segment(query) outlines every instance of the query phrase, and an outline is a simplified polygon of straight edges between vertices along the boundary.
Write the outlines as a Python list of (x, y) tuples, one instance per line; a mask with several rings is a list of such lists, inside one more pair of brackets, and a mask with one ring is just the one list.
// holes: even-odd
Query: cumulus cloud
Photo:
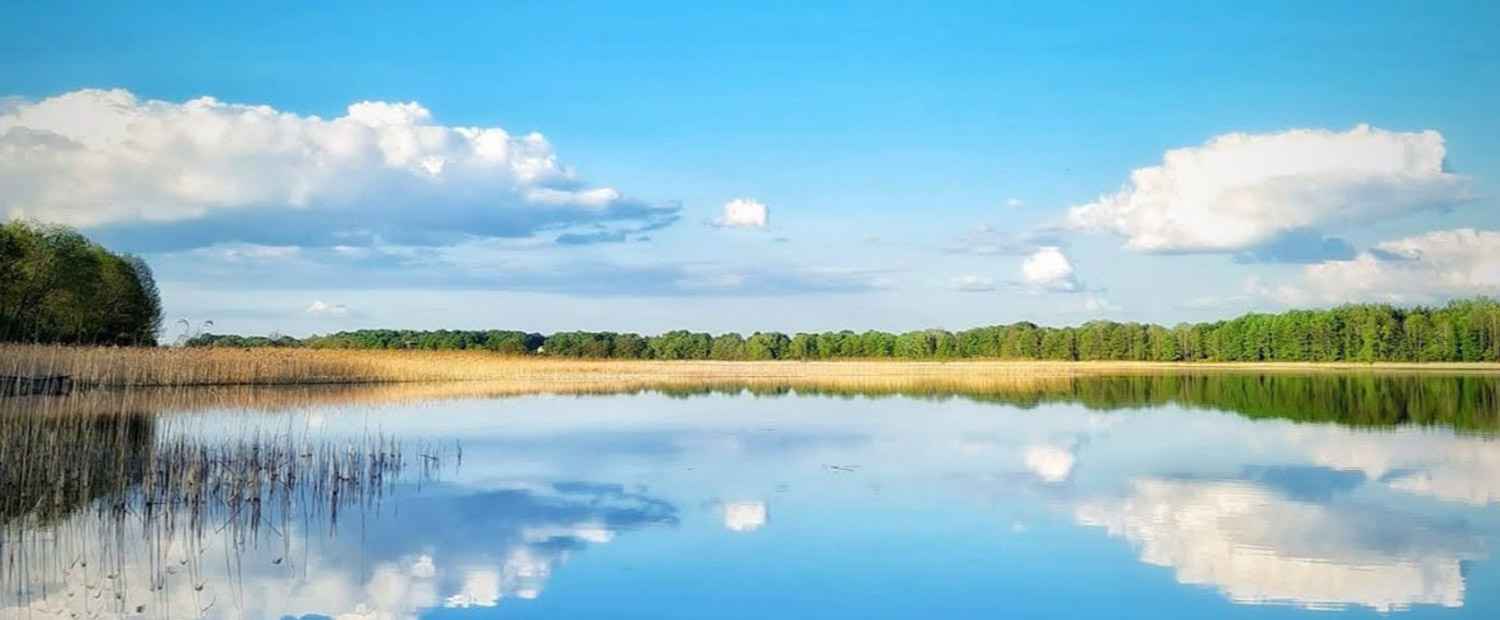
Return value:
[(1500, 503), (1500, 444), (1488, 438), (1429, 432), (1409, 432), (1382, 434), (1356, 434), (1340, 433), (1324, 427), (1298, 427), (1289, 431), (1289, 442), (1307, 451), (1314, 463), (1341, 470), (1361, 472), (1368, 478), (1398, 491), (1479, 507)]
[(1330, 261), (1305, 267), (1299, 278), (1290, 284), (1276, 286), (1256, 284), (1256, 294), (1292, 305), (1356, 301), (1419, 302), (1479, 294), (1500, 294), (1500, 231), (1466, 229), (1433, 232), (1381, 243), (1349, 260)]
[(557, 157), (550, 143), (541, 134), (514, 135), (499, 127), (456, 127), (437, 124), (428, 110), (417, 103), (362, 102), (349, 106), (345, 115), (329, 119), (203, 97), (180, 103), (140, 99), (125, 90), (81, 90), (34, 102), (19, 103), (0, 113), (0, 185), (8, 189), (0, 199), (0, 213), (74, 225), (137, 241), (134, 245), (192, 247), (233, 240), (287, 245), (356, 244), (378, 238), (431, 244), (468, 236), (521, 237), (576, 227), (642, 229), (676, 220), (678, 207), (634, 201), (613, 188), (585, 186)]
[[(1269, 134), (1234, 133), (1216, 137), (1202, 146), (1169, 150), (1160, 165), (1135, 169), (1122, 190), (1068, 210), (1067, 223), (1077, 230), (1123, 235), (1128, 249), (1152, 252), (1236, 252), (1273, 245), (1286, 235), (1316, 236), (1323, 245), (1319, 232), (1450, 206), (1471, 199), (1468, 179), (1444, 171), (1444, 137), (1436, 131), (1396, 132), (1360, 125), (1347, 132), (1301, 129)], [(1327, 241), (1329, 251), (1348, 253), (1337, 239)]]
[(725, 203), (722, 208), (722, 215), (714, 222), (716, 226), (728, 228), (765, 229), (769, 223), (769, 208), (764, 204), (756, 200), (745, 198), (738, 198)]
[(1075, 276), (1073, 265), (1059, 247), (1047, 246), (1038, 249), (1025, 259), (1021, 266), (1022, 282), (1026, 287), (1038, 290), (1057, 292), (1074, 292), (1081, 288)]
[(1100, 527), (1137, 545), (1142, 562), (1172, 568), (1180, 583), (1214, 586), (1235, 601), (1249, 603), (1288, 603), (1310, 608), (1337, 608), (1356, 605), (1383, 611), (1400, 610), (1420, 603), (1454, 607), (1462, 606), (1465, 588), (1462, 564), (1481, 555), (1484, 544), (1476, 535), (1419, 518), (1366, 505), (1326, 504), (1294, 500), (1267, 486), (1239, 480), (1179, 480), (1146, 478), (1133, 481), (1130, 494), (1122, 498), (1085, 501), (1075, 509), (1079, 522)]

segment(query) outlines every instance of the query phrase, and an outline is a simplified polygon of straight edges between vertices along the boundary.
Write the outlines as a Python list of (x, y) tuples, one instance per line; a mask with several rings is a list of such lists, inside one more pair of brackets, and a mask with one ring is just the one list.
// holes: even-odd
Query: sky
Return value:
[(1500, 292), (1500, 121), (1500, 5), (1490, 2), (1091, 2), (427, 3), (401, 6), (340, 3), (62, 2), (0, 6), (0, 216), (73, 225), (111, 248), (143, 255), (157, 272), (172, 337), (194, 330), (302, 335), (365, 327), (719, 331), (961, 328), (1025, 320), (1057, 326), (1100, 318), (1167, 323), (1362, 301), (1425, 304)]

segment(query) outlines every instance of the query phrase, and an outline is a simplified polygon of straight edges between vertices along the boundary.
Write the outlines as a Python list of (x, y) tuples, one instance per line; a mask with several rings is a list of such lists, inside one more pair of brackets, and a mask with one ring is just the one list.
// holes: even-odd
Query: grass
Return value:
[(281, 385), (479, 381), (492, 383), (498, 391), (507, 383), (517, 391), (577, 390), (624, 383), (678, 383), (757, 380), (834, 382), (940, 380), (959, 382), (1007, 380), (1028, 381), (1040, 378), (1191, 370), (1275, 372), (1360, 371), (1500, 373), (1500, 364), (1197, 363), (1089, 362), (970, 360), (946, 362), (889, 360), (791, 361), (744, 362), (597, 360), (505, 356), (484, 352), (386, 351), (315, 349), (134, 348), (0, 345), (0, 374), (65, 374), (84, 385), (115, 387)]

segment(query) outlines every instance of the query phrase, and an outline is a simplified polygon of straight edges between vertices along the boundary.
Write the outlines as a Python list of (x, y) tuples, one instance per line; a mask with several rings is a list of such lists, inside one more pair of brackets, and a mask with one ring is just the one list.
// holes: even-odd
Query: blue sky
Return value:
[[(1500, 224), (1492, 189), (1500, 174), (1500, 43), (1500, 8), (1486, 2), (1172, 3), (753, 3), (439, 3), (410, 7), (265, 2), (238, 9), (202, 3), (57, 3), (0, 7), (0, 188), (0, 214), (74, 224), (120, 249), (143, 253), (159, 272), (171, 319), (212, 320), (220, 331), (309, 333), (364, 326), (659, 330), (681, 327), (710, 330), (961, 327), (1026, 319), (1055, 325), (1102, 317), (1167, 322), (1367, 299), (1419, 304), (1500, 291)], [(454, 128), (504, 130), (503, 162)], [(1132, 170), (1156, 167), (1163, 184), (1132, 182)], [(726, 218), (725, 204), (743, 198), (750, 219)], [(352, 103), (388, 103), (351, 115)]]

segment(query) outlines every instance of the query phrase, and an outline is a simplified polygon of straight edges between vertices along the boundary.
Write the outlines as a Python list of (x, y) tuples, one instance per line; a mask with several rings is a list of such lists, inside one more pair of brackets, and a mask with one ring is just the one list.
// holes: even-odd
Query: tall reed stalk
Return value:
[[(449, 460), (448, 445), (409, 446), (381, 433), (338, 440), (290, 431), (240, 433), (220, 439), (170, 429), (173, 424), (189, 424), (192, 417), (162, 417), (136, 411), (105, 413), (55, 410), (46, 414), (0, 416), (0, 611), (28, 608), (35, 602), (66, 600), (51, 595), (56, 588), (76, 588), (81, 594), (63, 612), (74, 615), (117, 617), (177, 607), (169, 598), (203, 589), (203, 562), (216, 561), (206, 550), (222, 549), (231, 564), (249, 548), (275, 541), (289, 548), (294, 524), (320, 523), (332, 530), (346, 511), (371, 512), (401, 482), (433, 479)], [(150, 583), (127, 583), (130, 576)]]
[(0, 344), (0, 375), (67, 374), (84, 386), (310, 385), (348, 383), (466, 381), (506, 382), (531, 389), (562, 389), (555, 386), (578, 383), (665, 382), (744, 380), (821, 381), (949, 380), (959, 382), (1000, 380), (1021, 382), (1075, 376), (1194, 371), (1265, 372), (1461, 372), (1500, 375), (1500, 364), (1354, 365), (1348, 364), (1081, 362), (1006, 361), (915, 362), (886, 360), (802, 362), (784, 361), (744, 362), (599, 360), (502, 355), (475, 351), (401, 351), (283, 348), (234, 349), (214, 348), (76, 347)]

